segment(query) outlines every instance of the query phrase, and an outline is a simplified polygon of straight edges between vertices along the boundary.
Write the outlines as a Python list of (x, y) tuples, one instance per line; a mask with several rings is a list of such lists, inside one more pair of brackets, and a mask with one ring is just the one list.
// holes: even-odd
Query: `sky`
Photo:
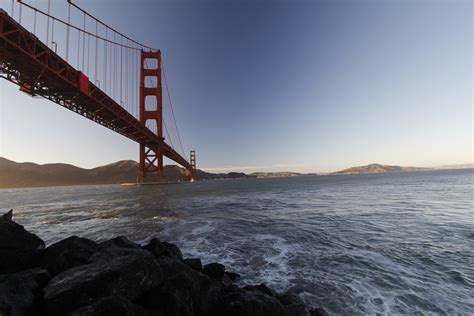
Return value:
[[(210, 171), (271, 171), (326, 172), (371, 163), (426, 167), (474, 162), (473, 63), (474, 32), (473, 27), (474, 10), (472, 1), (409, 1), (401, 0), (367, 1), (359, 0), (311, 1), (221, 0), (111, 1), (75, 0), (77, 4), (110, 25), (138, 41), (160, 49), (163, 55), (177, 122), (185, 151), (196, 150), (198, 168)], [(38, 163), (61, 162), (89, 168), (125, 159), (138, 160), (138, 144), (49, 101), (28, 96), (18, 91), (18, 87), (0, 79), (0, 156), (17, 161), (30, 161)], [(67, 16), (67, 0), (52, 0), (52, 14), (63, 18)], [(11, 0), (0, 0), (0, 7), (11, 13)], [(25, 1), (45, 9), (47, 1)], [(64, 44), (58, 40), (59, 51), (63, 52)]]

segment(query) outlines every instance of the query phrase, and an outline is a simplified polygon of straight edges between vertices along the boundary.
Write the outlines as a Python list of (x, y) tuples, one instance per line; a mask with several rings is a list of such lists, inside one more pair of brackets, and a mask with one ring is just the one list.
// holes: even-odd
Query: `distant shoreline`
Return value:
[[(402, 171), (376, 172), (352, 173), (321, 173), (317, 174), (313, 173), (309, 174), (296, 174), (285, 176), (252, 177), (221, 178), (204, 179), (200, 181), (218, 181), (227, 180), (250, 179), (277, 179), (303, 177), (323, 177), (327, 176), (331, 177), (338, 176), (347, 176), (370, 175), (395, 174), (406, 173), (411, 173), (440, 171), (468, 170), (474, 169), (474, 167), (466, 167), (462, 168), (424, 168), (420, 170)], [(42, 184), (31, 186), (3, 186), (0, 180), (0, 190), (21, 189), (37, 189), (44, 188), (67, 187), (74, 187), (78, 186), (82, 187), (91, 186), (119, 186), (123, 183), (88, 183), (52, 185), (40, 185)], [(176, 185), (189, 183), (187, 180), (180, 183), (170, 183), (166, 185)], [(1, 181), (1, 174), (0, 179)]]

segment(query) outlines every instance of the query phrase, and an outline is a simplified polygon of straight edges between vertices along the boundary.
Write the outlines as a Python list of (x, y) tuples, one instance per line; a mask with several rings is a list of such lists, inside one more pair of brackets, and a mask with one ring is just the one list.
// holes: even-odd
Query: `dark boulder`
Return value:
[(243, 287), (244, 290), (249, 291), (259, 291), (265, 294), (272, 296), (276, 296), (277, 293), (273, 290), (271, 289), (263, 283), (256, 285), (247, 285)]
[(320, 308), (315, 308), (310, 310), (310, 316), (327, 316), (329, 315), (324, 309)]
[(225, 274), (225, 266), (221, 264), (217, 263), (212, 263), (205, 265), (203, 268), (203, 273), (219, 281), (221, 281)]
[(48, 271), (38, 268), (33, 268), (16, 273), (0, 275), (0, 315), (23, 315), (27, 314), (32, 315), (36, 314), (38, 309), (39, 297), (41, 293), (41, 289), (47, 284), (50, 279)]
[(37, 236), (25, 230), (24, 227), (16, 223), (12, 219), (12, 211), (11, 211), (0, 217), (0, 274), (19, 271), (36, 266), (41, 252), (45, 248), (45, 243)]
[(75, 236), (72, 236), (47, 247), (43, 254), (40, 263), (40, 267), (47, 269), (53, 276), (68, 269), (85, 264), (89, 263), (89, 258), (96, 252), (98, 247), (96, 243), (88, 239)]
[(202, 266), (201, 260), (198, 258), (187, 258), (183, 260), (184, 263), (196, 271), (201, 272), (202, 272), (203, 267)]
[(241, 277), (240, 274), (233, 272), (228, 272), (226, 271), (225, 273), (233, 283), (234, 282), (236, 281)]
[(125, 236), (121, 236), (105, 241), (99, 244), (97, 252), (92, 255), (89, 259), (91, 261), (108, 260), (112, 260), (119, 257), (133, 255), (137, 253), (142, 253), (144, 252), (149, 253), (146, 251), (141, 249), (139, 245), (131, 241)]
[(157, 258), (161, 256), (165, 253), (166, 249), (164, 245), (162, 243), (158, 238), (152, 238), (148, 244), (142, 247), (144, 249), (149, 251)]
[(81, 307), (93, 304), (102, 298), (113, 295), (118, 295), (132, 301), (136, 299), (145, 292), (154, 288), (162, 281), (163, 275), (153, 256), (149, 252), (141, 250), (134, 250), (134, 252), (126, 255), (106, 260), (99, 260), (89, 264), (76, 267), (65, 271), (59, 274), (52, 279), (44, 291), (45, 314), (52, 315), (66, 314)]
[(288, 316), (309, 316), (310, 313), (306, 306), (299, 296), (293, 292), (289, 291), (282, 294), (277, 294), (276, 297), (280, 302), (283, 306), (283, 315)]
[(266, 316), (270, 315), (274, 316), (281, 315), (284, 310), (280, 302), (274, 297), (263, 293), (259, 291), (246, 291), (233, 287), (229, 287), (221, 295), (216, 314), (230, 316)]
[(208, 276), (198, 272), (181, 262), (167, 257), (161, 257), (157, 261), (161, 268), (165, 279), (163, 283), (145, 295), (143, 305), (149, 309), (159, 311), (165, 315), (214, 315), (215, 308), (219, 300), (221, 284)]
[(99, 247), (100, 249), (111, 248), (116, 247), (121, 248), (140, 249), (140, 246), (134, 242), (129, 240), (127, 237), (123, 236), (119, 236), (99, 243)]
[(142, 307), (138, 305), (132, 303), (128, 300), (122, 297), (118, 296), (110, 296), (101, 299), (97, 302), (93, 304), (86, 306), (76, 310), (69, 314), (71, 316), (89, 316), (102, 315), (125, 316), (139, 316), (148, 314), (146, 310)]
[(183, 260), (183, 256), (181, 251), (178, 246), (177, 246), (174, 244), (166, 242), (163, 242), (162, 244), (165, 249), (164, 254), (165, 256), (181, 261)]

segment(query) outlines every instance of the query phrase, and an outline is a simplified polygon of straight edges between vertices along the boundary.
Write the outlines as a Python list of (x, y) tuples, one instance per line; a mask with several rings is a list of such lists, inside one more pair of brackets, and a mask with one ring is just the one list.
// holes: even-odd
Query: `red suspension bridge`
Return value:
[[(139, 182), (158, 181), (163, 177), (163, 155), (186, 168), (191, 179), (195, 178), (196, 174), (195, 152), (191, 150), (189, 162), (186, 157), (177, 126), (172, 102), (166, 77), (163, 59), (160, 51), (139, 43), (104, 23), (71, 1), (67, 0), (67, 19), (54, 16), (51, 12), (51, 0), (47, 1), (47, 8), (42, 9), (35, 7), (23, 0), (12, 0), (10, 13), (0, 7), (0, 76), (5, 79), (19, 86), (21, 91), (33, 96), (43, 97), (110, 129), (138, 143), (140, 154)], [(181, 152), (175, 151), (168, 127), (163, 118), (163, 92), (162, 81), (164, 81), (170, 113)]]

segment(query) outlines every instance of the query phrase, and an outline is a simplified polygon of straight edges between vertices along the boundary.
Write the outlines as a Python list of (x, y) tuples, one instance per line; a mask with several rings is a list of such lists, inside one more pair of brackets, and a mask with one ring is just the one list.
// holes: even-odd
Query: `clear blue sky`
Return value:
[[(243, 1), (170, 1), (95, 1), (75, 0), (78, 4), (108, 23), (142, 42), (161, 49), (164, 55), (177, 118), (185, 150), (196, 149), (198, 167), (213, 170), (252, 172), (258, 170), (328, 171), (375, 162), (386, 164), (430, 166), (473, 162), (473, 34), (473, 1)], [(0, 79), (0, 155), (16, 161), (63, 162), (90, 168), (123, 159), (138, 159), (138, 145), (51, 102), (26, 96), (10, 83)], [(54, 0), (53, 13), (66, 18), (66, 1)], [(0, 0), (0, 6), (10, 13), (12, 1)], [(44, 8), (47, 1), (37, 1)]]

